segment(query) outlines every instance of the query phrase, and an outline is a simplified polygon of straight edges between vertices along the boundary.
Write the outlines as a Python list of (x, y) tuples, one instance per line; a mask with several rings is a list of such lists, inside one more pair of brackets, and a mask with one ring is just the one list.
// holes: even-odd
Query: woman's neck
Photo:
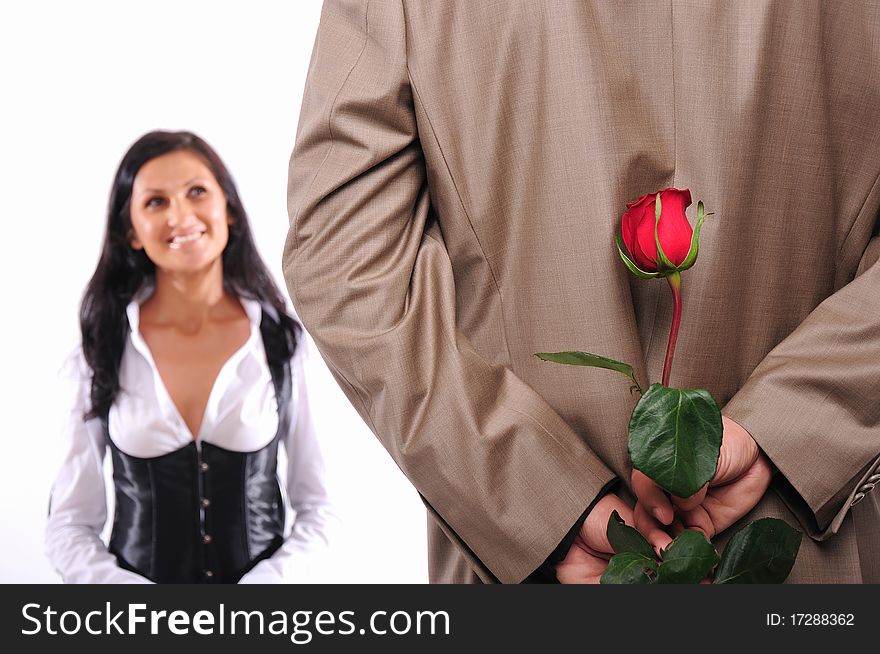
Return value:
[(189, 334), (197, 333), (207, 324), (212, 321), (229, 319), (232, 314), (238, 314), (242, 312), (241, 304), (232, 296), (226, 293), (223, 284), (222, 262), (218, 261), (207, 270), (196, 273), (171, 273), (157, 270), (155, 278), (155, 290), (151, 297), (141, 306), (141, 320), (155, 326), (172, 327)]

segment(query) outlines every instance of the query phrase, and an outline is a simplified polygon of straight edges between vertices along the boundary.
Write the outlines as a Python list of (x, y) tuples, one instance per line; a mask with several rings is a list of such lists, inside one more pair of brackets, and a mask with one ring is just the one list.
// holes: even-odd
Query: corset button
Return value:
[(213, 571), (209, 570), (206, 570), (204, 574), (206, 578), (211, 579), (214, 575)]
[(203, 543), (205, 544), (209, 544), (212, 542), (212, 538), (210, 534), (205, 534), (203, 537)]
[(206, 508), (210, 506), (210, 500), (207, 498), (202, 498), (201, 501), (201, 507)]
[(200, 465), (200, 470), (203, 472), (207, 472), (209, 469), (209, 464), (205, 462), (202, 462)]

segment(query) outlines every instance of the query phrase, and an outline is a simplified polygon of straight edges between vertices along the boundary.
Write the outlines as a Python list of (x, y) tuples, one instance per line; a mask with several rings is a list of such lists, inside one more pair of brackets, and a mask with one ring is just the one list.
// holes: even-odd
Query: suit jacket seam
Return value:
[[(327, 119), (327, 128), (330, 138), (330, 144), (322, 161), (316, 168), (315, 172), (305, 192), (304, 197), (308, 195), (334, 149), (336, 143), (332, 128), (333, 114), (341, 94), (354, 71), (357, 67), (366, 49), (368, 38), (368, 13), (370, 0), (364, 0), (364, 35), (361, 49), (346, 75), (339, 86), (331, 104)], [(292, 219), (293, 241), (293, 249), (298, 248), (298, 220), (302, 205), (300, 205)]]
[[(672, 148), (673, 159), (672, 174), (670, 186), (677, 189), (677, 121), (675, 84), (674, 11), (673, 0), (670, 0), (670, 47), (671, 53), (670, 60), (671, 64), (672, 110), (673, 150)], [(650, 384), (650, 368), (651, 354), (654, 350), (655, 337), (658, 333), (656, 328), (659, 317), (660, 308), (663, 291), (657, 284), (653, 287), (654, 303), (651, 318), (650, 332), (643, 350), (645, 373)], [(662, 335), (660, 335), (661, 342), (659, 346), (662, 347)]]
[(495, 271), (483, 247), (457, 185), (449, 164), (444, 153), (435, 129), (434, 129), (425, 103), (421, 101), (421, 97), (417, 89), (411, 72), (407, 63), (406, 68), (407, 74), (414, 99), (418, 99), (423, 108), (431, 136), (439, 152), (447, 175), (472, 233), (479, 249), (481, 258), (485, 263), (488, 269), (499, 300), (502, 324), (500, 332), (503, 339), (507, 358), (507, 367), (512, 369), (513, 361), (507, 335), (503, 296)]
[[(363, 43), (357, 57), (339, 86), (330, 107), (327, 119), (327, 128), (330, 138), (330, 144), (324, 157), (318, 166), (303, 196), (308, 197), (309, 193), (333, 151), (336, 143), (332, 128), (333, 114), (340, 96), (351, 76), (357, 67), (366, 49), (369, 38), (369, 31), (368, 15), (370, 0), (364, 0), (364, 18)], [(338, 374), (352, 390), (369, 418), (368, 423), (373, 432), (378, 435), (372, 415), (372, 404), (367, 402), (357, 385), (351, 382), (347, 375), (343, 375), (336, 366), (327, 361), (328, 366)], [(302, 205), (299, 206), (291, 222), (292, 236), (292, 251), (299, 248), (298, 220)], [(288, 283), (289, 292), (294, 305), (299, 304), (296, 300), (296, 283)]]
[(673, 132), (673, 187), (676, 187), (675, 182), (677, 175), (677, 118), (676, 103), (675, 80), (675, 56), (674, 19), (674, 7), (673, 0), (670, 0), (670, 45), (671, 55), (670, 59), (671, 63), (672, 95), (672, 102), (671, 102), (673, 118), (672, 122)]
[[(864, 214), (868, 201), (878, 188), (880, 184), (880, 172), (878, 174), (866, 195), (860, 207), (841, 244), (837, 254), (838, 260), (842, 256), (846, 247), (847, 246), (856, 226)], [(876, 216), (875, 219), (880, 219)]]

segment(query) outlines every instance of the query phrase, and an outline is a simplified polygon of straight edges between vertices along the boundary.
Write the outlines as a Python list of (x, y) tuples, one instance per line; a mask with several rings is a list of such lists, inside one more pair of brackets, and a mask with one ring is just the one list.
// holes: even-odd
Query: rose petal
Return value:
[(652, 270), (657, 270), (657, 262), (658, 260), (654, 235), (656, 200), (651, 200), (651, 202), (641, 208), (642, 212), (636, 230), (636, 238), (637, 248), (641, 250), (643, 258), (651, 262)]
[(662, 213), (657, 231), (660, 242), (667, 259), (675, 265), (681, 264), (689, 254), (693, 231), (687, 219), (685, 208), (691, 204), (691, 196), (689, 190), (680, 190), (671, 188), (661, 192), (662, 208)]

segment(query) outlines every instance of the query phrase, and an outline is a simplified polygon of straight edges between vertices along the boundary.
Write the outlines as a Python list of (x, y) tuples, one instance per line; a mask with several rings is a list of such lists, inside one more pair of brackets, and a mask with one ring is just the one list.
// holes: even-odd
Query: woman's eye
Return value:
[(164, 198), (158, 197), (153, 197), (148, 199), (145, 205), (146, 208), (157, 208), (163, 206), (164, 202)]
[(190, 197), (200, 197), (206, 194), (207, 190), (202, 186), (195, 186), (190, 189)]

